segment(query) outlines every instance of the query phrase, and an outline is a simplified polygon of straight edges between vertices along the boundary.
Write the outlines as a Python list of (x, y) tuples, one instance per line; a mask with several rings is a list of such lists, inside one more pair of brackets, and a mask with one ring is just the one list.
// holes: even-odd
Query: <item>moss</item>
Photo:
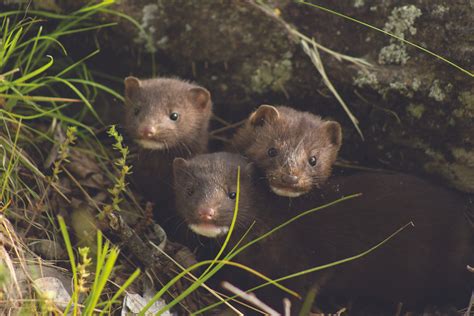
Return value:
[(455, 163), (448, 163), (445, 161), (440, 162), (428, 162), (423, 166), (426, 171), (430, 173), (436, 174), (447, 180), (453, 186), (459, 190), (467, 192), (474, 192), (474, 168), (469, 167), (461, 164)]
[(461, 92), (458, 96), (458, 99), (460, 103), (460, 107), (454, 110), (453, 113), (457, 118), (466, 119), (473, 119), (474, 117), (474, 92), (470, 91), (463, 91), (465, 92)]
[(470, 151), (468, 151), (464, 148), (458, 147), (454, 147), (450, 149), (452, 154), (455, 159), (455, 160), (472, 167), (474, 168), (474, 150)]
[(430, 90), (428, 96), (434, 99), (439, 102), (441, 102), (445, 100), (447, 95), (447, 93), (451, 92), (452, 88), (452, 84), (447, 84), (443, 89), (441, 86), (441, 82), (437, 79), (435, 80), (434, 80), (430, 88)]
[(412, 83), (411, 87), (415, 92), (418, 91), (421, 86), (421, 80), (417, 78), (414, 78)]
[(417, 104), (411, 103), (407, 106), (406, 110), (408, 113), (408, 114), (417, 119), (420, 119), (426, 110), (425, 106), (422, 104)]
[(377, 78), (376, 73), (365, 70), (359, 70), (353, 80), (354, 85), (360, 88), (369, 87), (377, 91), (380, 95), (385, 96), (390, 92), (394, 92), (407, 97), (412, 98), (416, 92), (420, 89), (421, 85), (421, 80), (415, 77), (411, 82), (397, 81), (391, 82), (387, 84), (382, 85)]
[(474, 111), (474, 91), (464, 91), (459, 94), (458, 99), (462, 105), (464, 107), (468, 110)]
[[(413, 5), (406, 5), (401, 7), (397, 7), (393, 9), (391, 14), (383, 29), (403, 39), (407, 33), (412, 35), (416, 34), (416, 29), (414, 26), (415, 20), (422, 15), (421, 10)], [(390, 38), (390, 44), (382, 48), (379, 54), (378, 62), (381, 64), (399, 64), (404, 65), (409, 59), (405, 44), (394, 38)]]
[(379, 88), (379, 83), (376, 74), (372, 72), (359, 70), (357, 73), (357, 75), (353, 80), (354, 85), (361, 88), (366, 87), (370, 87), (376, 90), (380, 89)]
[(253, 92), (262, 93), (269, 90), (276, 91), (281, 91), (287, 81), (291, 79), (292, 75), (292, 69), (291, 54), (287, 54), (284, 59), (273, 63), (268, 61), (264, 61), (253, 73), (251, 76), (251, 89)]
[(432, 8), (431, 14), (436, 17), (442, 17), (449, 11), (449, 7), (446, 7), (442, 5), (434, 5), (433, 10)]
[(363, 7), (365, 4), (365, 0), (354, 0), (354, 7), (357, 8)]

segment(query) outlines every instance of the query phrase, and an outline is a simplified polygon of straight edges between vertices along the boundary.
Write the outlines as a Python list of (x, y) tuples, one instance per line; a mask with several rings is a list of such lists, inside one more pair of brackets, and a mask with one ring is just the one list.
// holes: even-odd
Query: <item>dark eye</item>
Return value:
[(315, 166), (317, 162), (317, 160), (315, 156), (311, 156), (308, 161), (311, 166)]
[(194, 189), (193, 187), (189, 187), (186, 189), (186, 193), (188, 196), (192, 196), (194, 193)]
[(174, 121), (178, 120), (179, 116), (179, 114), (175, 112), (171, 113), (169, 117), (170, 117), (170, 119)]
[(140, 112), (141, 108), (140, 110), (140, 107), (136, 106), (135, 108), (134, 106), (133, 113), (136, 117)]
[(268, 149), (268, 153), (267, 151), (269, 157), (274, 157), (278, 154), (278, 150), (277, 149), (272, 147), (273, 148)]
[(236, 197), (236, 192), (230, 192), (228, 195), (230, 199), (234, 200)]

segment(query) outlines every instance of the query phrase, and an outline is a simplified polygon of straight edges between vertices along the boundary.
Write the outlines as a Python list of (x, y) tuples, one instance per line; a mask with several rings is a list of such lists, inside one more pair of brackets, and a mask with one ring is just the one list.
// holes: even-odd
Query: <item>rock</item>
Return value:
[[(474, 192), (472, 153), (474, 146), (474, 83), (470, 75), (410, 45), (335, 15), (304, 4), (280, 0), (269, 1), (271, 14), (266, 13), (248, 1), (222, 1), (218, 0), (186, 1), (124, 0), (115, 4), (115, 9), (130, 16), (138, 22), (140, 30), (131, 23), (112, 15), (103, 15), (104, 22), (119, 21), (119, 26), (98, 32), (102, 53), (94, 59), (94, 65), (99, 70), (113, 76), (123, 77), (127, 75), (151, 76), (155, 73), (162, 75), (174, 75), (194, 80), (207, 87), (212, 93), (217, 113), (228, 120), (236, 121), (248, 115), (250, 111), (261, 103), (286, 104), (335, 118), (343, 124), (345, 137), (342, 157), (360, 164), (436, 176), (462, 191)], [(384, 1), (358, 0), (339, 2), (320, 0), (320, 4), (365, 22), (429, 49), (470, 72), (474, 59), (474, 18), (472, 1), (422, 0), (416, 2), (388, 0)], [(294, 37), (289, 35), (282, 20), (292, 24), (302, 33), (334, 51), (352, 56), (366, 58), (374, 67), (360, 68), (349, 62), (341, 62), (329, 54), (321, 52), (321, 58), (330, 79), (358, 120), (366, 141), (361, 140), (344, 111), (322, 82), (321, 77)], [(74, 46), (73, 54), (81, 57), (93, 49), (95, 41), (84, 39), (82, 47)], [(85, 1), (56, 1), (64, 9)]]

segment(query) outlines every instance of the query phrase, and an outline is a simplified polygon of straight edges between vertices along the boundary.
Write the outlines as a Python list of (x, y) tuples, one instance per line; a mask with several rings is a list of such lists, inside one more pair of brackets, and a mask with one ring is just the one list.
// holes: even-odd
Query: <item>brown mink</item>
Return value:
[(208, 144), (208, 129), (212, 108), (211, 96), (208, 90), (195, 84), (178, 79), (166, 78), (158, 78), (143, 80), (133, 77), (128, 77), (124, 80), (125, 86), (125, 126), (128, 134), (139, 146), (138, 157), (133, 170), (133, 179), (139, 189), (148, 199), (163, 205), (169, 200), (173, 200), (172, 193), (172, 162), (174, 158), (179, 157), (189, 158), (197, 154), (206, 152)]
[[(415, 225), (406, 229), (378, 249), (362, 258), (287, 281), (283, 283), (302, 294), (313, 286), (319, 289), (318, 297), (327, 296), (341, 298), (345, 303), (347, 299), (367, 298), (387, 303), (387, 307), (402, 301), (409, 306), (420, 306), (427, 303), (448, 303), (466, 304), (473, 284), (473, 276), (466, 269), (467, 264), (473, 264), (472, 228), (464, 216), (470, 211), (462, 195), (407, 174), (388, 174), (363, 172), (348, 176), (332, 178), (318, 190), (288, 204), (288, 199), (277, 197), (266, 189), (266, 184), (260, 182), (251, 163), (237, 154), (215, 153), (197, 156), (188, 160), (177, 158), (173, 165), (177, 212), (183, 217), (189, 228), (197, 234), (221, 240), (228, 231), (234, 209), (237, 178), (237, 166), (241, 166), (240, 187), (240, 197), (237, 221), (232, 240), (237, 241), (251, 224), (255, 222), (247, 238), (252, 239), (293, 217), (295, 213), (313, 208), (354, 193), (364, 193), (359, 197), (344, 201), (303, 217), (242, 252), (234, 259), (274, 278), (280, 277), (306, 269), (356, 255), (379, 243), (399, 228), (412, 221)], [(269, 291), (272, 294), (256, 292), (262, 300), (282, 304), (278, 297), (283, 297), (287, 293)], [(255, 280), (245, 283), (241, 277), (234, 279), (230, 273), (226, 276), (243, 288), (254, 284)]]
[(272, 191), (280, 196), (295, 197), (308, 193), (314, 188), (320, 187), (330, 177), (332, 166), (335, 161), (342, 142), (342, 134), (340, 124), (334, 121), (326, 121), (311, 113), (299, 111), (285, 106), (279, 106), (261, 105), (248, 119), (236, 133), (232, 141), (233, 148), (257, 164), (264, 174)]

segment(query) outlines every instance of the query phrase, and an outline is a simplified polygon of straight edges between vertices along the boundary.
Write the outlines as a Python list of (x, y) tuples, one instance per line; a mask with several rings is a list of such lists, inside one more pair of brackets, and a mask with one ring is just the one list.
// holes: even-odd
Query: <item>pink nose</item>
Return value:
[(152, 138), (156, 133), (156, 129), (154, 127), (150, 126), (147, 126), (139, 130), (139, 133), (141, 137), (146, 138)]
[(204, 221), (209, 221), (213, 219), (215, 215), (216, 211), (212, 208), (200, 208), (198, 211), (199, 218)]

